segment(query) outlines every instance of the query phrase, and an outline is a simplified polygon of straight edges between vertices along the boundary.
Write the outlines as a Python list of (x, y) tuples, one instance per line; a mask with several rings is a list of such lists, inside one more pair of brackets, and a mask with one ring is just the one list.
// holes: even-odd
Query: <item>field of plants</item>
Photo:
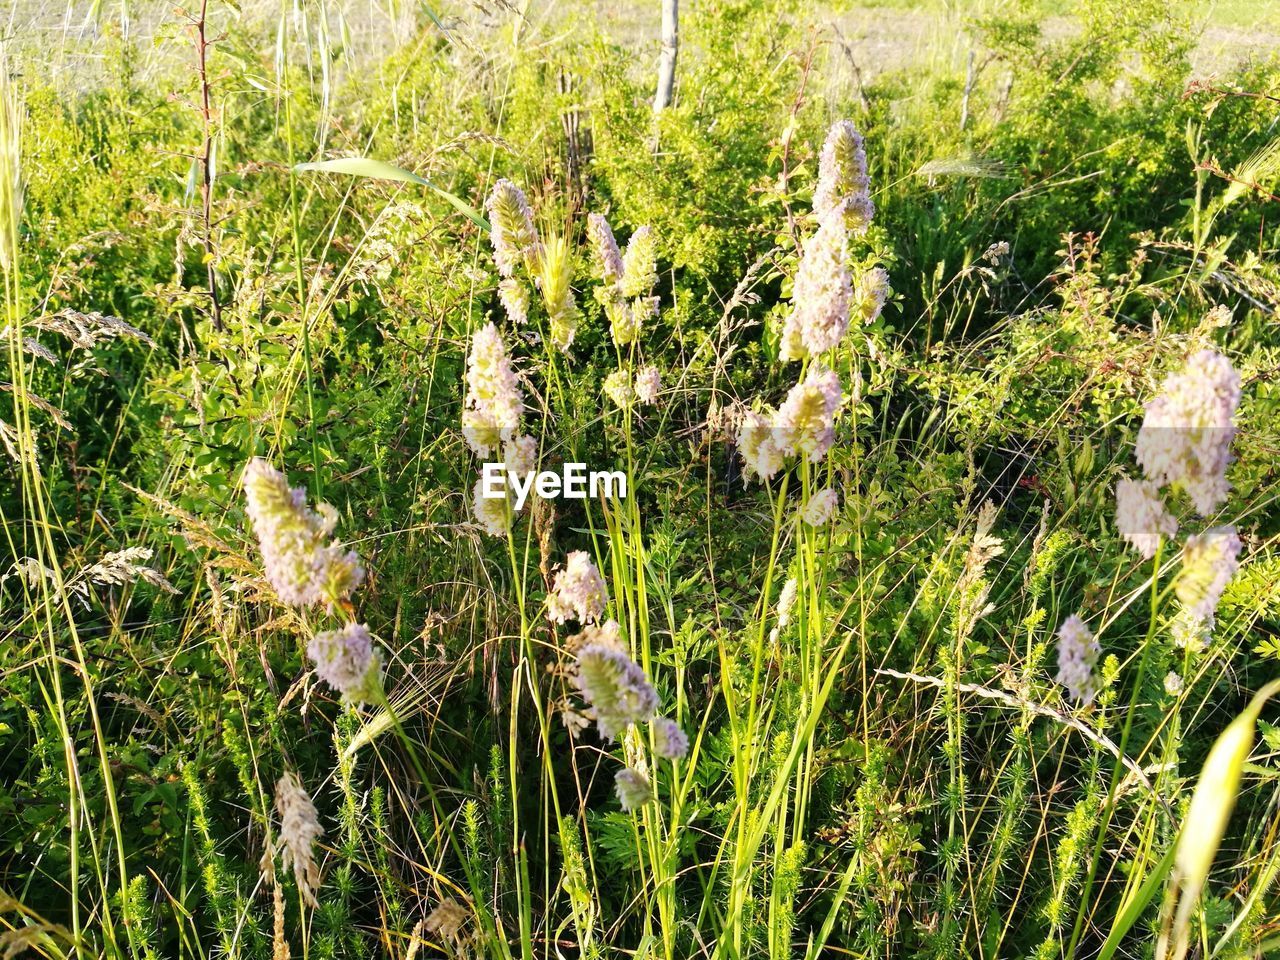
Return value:
[(801, 0), (689, 0), (620, 5), (575, 0), (434, 0), (41, 4), (19, 0), (0, 31), (0, 528), (0, 958), (670, 960), (1257, 958), (1280, 952), (1280, 73), (1275, 4), (1101, 0), (862, 5)]

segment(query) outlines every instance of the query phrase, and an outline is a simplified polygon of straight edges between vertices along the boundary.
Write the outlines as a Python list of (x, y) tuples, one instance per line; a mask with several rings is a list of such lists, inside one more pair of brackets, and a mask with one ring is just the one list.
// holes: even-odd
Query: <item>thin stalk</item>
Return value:
[[(1137, 710), (1131, 708), (1127, 712), (1118, 747), (1119, 755), (1114, 764), (1090, 863), (1083, 886), (1072, 935), (1066, 956), (1073, 957), (1082, 934), (1092, 888), (1111, 818), (1132, 727)], [(1162, 536), (1158, 542), (1153, 561), (1151, 584), (1151, 605), (1148, 628), (1129, 700), (1132, 706), (1139, 702), (1158, 622), (1157, 618), (1160, 605), (1159, 576), (1164, 540)]]
[[(317, 497), (323, 497), (323, 481), (319, 458), (319, 448), (314, 407), (313, 362), (310, 328), (309, 300), (304, 273), (303, 245), (298, 193), (297, 156), (293, 115), (293, 89), (289, 79), (288, 41), (282, 25), (282, 64), (280, 75), (277, 79), (284, 97), (285, 115), (285, 133), (289, 182), (289, 206), (296, 292), (300, 314), (305, 372), (308, 428), (312, 466), (312, 490)], [(286, 21), (282, 12), (282, 24)]]

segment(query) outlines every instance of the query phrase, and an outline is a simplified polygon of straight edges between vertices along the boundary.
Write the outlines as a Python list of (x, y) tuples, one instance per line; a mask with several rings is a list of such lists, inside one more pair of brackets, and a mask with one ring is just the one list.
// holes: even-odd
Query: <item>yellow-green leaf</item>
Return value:
[(381, 160), (371, 158), (351, 157), (296, 164), (294, 169), (298, 172), (319, 172), (334, 173), (366, 178), (411, 183), (427, 187), (450, 203), (484, 231), (490, 230), (488, 222), (475, 208), (456, 195), (437, 186), (425, 178)]

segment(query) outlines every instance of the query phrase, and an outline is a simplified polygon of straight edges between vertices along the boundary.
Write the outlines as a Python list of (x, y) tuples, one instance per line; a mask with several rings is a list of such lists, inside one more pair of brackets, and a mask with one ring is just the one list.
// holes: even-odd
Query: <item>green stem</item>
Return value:
[(1127, 712), (1102, 814), (1102, 819), (1097, 832), (1089, 868), (1083, 886), (1071, 939), (1066, 956), (1073, 957), (1083, 931), (1091, 893), (1112, 813), (1134, 720), (1158, 623), (1159, 597), (1159, 574), (1164, 542), (1163, 536), (1158, 542), (1153, 562), (1151, 584), (1151, 607), (1148, 627), (1129, 701), (1132, 706)]

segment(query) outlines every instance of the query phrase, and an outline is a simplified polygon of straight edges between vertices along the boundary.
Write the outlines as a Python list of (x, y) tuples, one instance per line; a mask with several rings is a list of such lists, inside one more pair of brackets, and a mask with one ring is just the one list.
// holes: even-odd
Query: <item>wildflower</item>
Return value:
[(634, 398), (634, 392), (629, 374), (623, 368), (611, 372), (604, 380), (603, 389), (606, 395), (620, 408), (624, 408), (630, 405)]
[(997, 266), (1009, 257), (1011, 248), (1007, 241), (999, 241), (991, 243), (980, 258), (993, 266)]
[(472, 495), (472, 507), (473, 515), (486, 532), (495, 537), (505, 537), (510, 527), (510, 518), (507, 497), (485, 497), (484, 492), (484, 483), (482, 479), (476, 482)]
[(834, 516), (838, 506), (838, 497), (835, 491), (830, 488), (823, 488), (811, 496), (808, 502), (804, 507), (801, 515), (804, 522), (810, 526), (818, 527), (829, 523)]
[(622, 278), (624, 271), (623, 258), (609, 224), (603, 215), (596, 213), (590, 213), (587, 219), (587, 231), (595, 256), (595, 262), (603, 282), (609, 285), (617, 284)]
[(521, 435), (503, 444), (504, 462), (507, 471), (521, 475), (525, 475), (534, 471), (537, 465), (538, 447), (537, 439), (529, 435)]
[(1059, 667), (1057, 682), (1064, 686), (1071, 697), (1082, 704), (1089, 704), (1097, 694), (1097, 680), (1094, 673), (1100, 653), (1100, 648), (1093, 634), (1078, 615), (1071, 615), (1059, 627), (1058, 661)]
[(484, 410), (464, 409), (461, 418), (463, 435), (472, 449), (477, 455), (486, 457), (501, 444), (501, 431)]
[(1229, 487), (1224, 474), (1231, 460), (1230, 446), (1235, 432), (1234, 415), (1240, 400), (1240, 378), (1227, 358), (1212, 350), (1202, 350), (1191, 356), (1182, 371), (1167, 378), (1158, 396), (1146, 404), (1146, 414), (1136, 443), (1135, 454), (1147, 477), (1160, 484), (1175, 484), (1185, 489), (1200, 515), (1209, 515), (1225, 500)]
[(660, 301), (655, 295), (647, 297), (639, 297), (632, 301), (632, 324), (637, 337), (643, 330), (647, 322), (655, 320), (658, 316)]
[(744, 463), (744, 479), (749, 479), (753, 475), (764, 481), (771, 478), (782, 468), (783, 456), (777, 445), (772, 425), (772, 419), (754, 411), (748, 411), (743, 417), (738, 436), (738, 447)]
[(847, 266), (848, 255), (845, 226), (842, 218), (830, 217), (823, 221), (815, 235), (806, 242), (795, 280), (792, 299), (793, 306), (783, 330), (781, 352), (782, 360), (794, 360), (820, 354), (836, 346), (847, 332), (850, 319), (850, 305), (853, 293), (851, 276)]
[(582, 648), (578, 654), (577, 686), (583, 697), (594, 708), (600, 735), (607, 740), (614, 739), (631, 724), (641, 723), (653, 716), (658, 706), (658, 696), (643, 670), (620, 647), (593, 643)]
[(314, 895), (320, 884), (319, 870), (313, 856), (313, 845), (323, 833), (314, 804), (295, 773), (290, 771), (285, 773), (277, 782), (275, 796), (275, 807), (280, 817), (280, 837), (283, 843), (282, 864), (293, 872), (301, 897), (313, 908), (319, 907)]
[(626, 301), (618, 297), (614, 288), (601, 285), (596, 287), (593, 292), (594, 298), (603, 306), (605, 316), (615, 340), (618, 341), (620, 329), (625, 334), (631, 327), (631, 305)]
[(637, 339), (639, 329), (635, 321), (633, 304), (621, 299), (610, 293), (601, 293), (607, 288), (599, 287), (596, 291), (596, 299), (603, 303), (611, 334), (618, 345), (626, 345)]
[(639, 297), (629, 302), (617, 301), (607, 305), (606, 312), (611, 322), (611, 333), (616, 344), (624, 346), (634, 342), (644, 329), (646, 324), (657, 317), (659, 304), (659, 297)]
[(580, 632), (566, 638), (565, 647), (571, 653), (575, 653), (589, 645), (596, 645), (612, 648), (625, 652), (621, 638), (621, 630), (618, 621), (610, 619), (599, 624), (586, 624)]
[(1188, 537), (1182, 552), (1182, 570), (1175, 585), (1175, 592), (1190, 618), (1208, 623), (1214, 615), (1223, 592), (1238, 568), (1238, 557), (1242, 544), (1233, 526), (1213, 528), (1202, 534)]
[(518, 281), (512, 278), (506, 278), (499, 282), (498, 289), (499, 300), (505, 312), (512, 323), (519, 326), (525, 325), (528, 321), (529, 298), (525, 287)]
[(565, 565), (555, 576), (551, 594), (548, 598), (548, 618), (557, 623), (562, 623), (573, 618), (582, 624), (597, 621), (607, 602), (606, 586), (597, 567), (586, 551), (573, 551), (568, 555)]
[(888, 272), (880, 267), (875, 267), (862, 273), (854, 285), (852, 298), (854, 311), (860, 316), (864, 324), (873, 323), (879, 316), (891, 292)]
[(810, 371), (805, 380), (793, 387), (774, 417), (775, 441), (780, 452), (784, 455), (806, 454), (811, 462), (820, 462), (834, 441), (834, 417), (843, 400), (838, 375), (833, 371), (814, 366)]
[(471, 407), (489, 409), (499, 427), (510, 428), (516, 425), (524, 410), (517, 379), (512, 369), (508, 351), (496, 326), (491, 322), (474, 333), (468, 359), (467, 381), (469, 390), (468, 402)]
[(330, 606), (347, 597), (363, 580), (364, 572), (355, 553), (344, 549), (337, 541), (327, 542), (337, 522), (336, 510), (326, 504), (320, 504), (318, 513), (307, 507), (305, 489), (289, 487), (286, 476), (261, 458), (253, 458), (244, 470), (246, 508), (264, 559), (264, 571), (268, 581), (284, 603), (300, 607), (326, 602)]
[(798, 585), (796, 578), (791, 577), (784, 584), (780, 593), (777, 609), (778, 628), (784, 628), (790, 623), (792, 610), (797, 599)]
[(490, 239), (493, 247), (495, 263), (503, 277), (512, 277), (516, 266), (523, 262), (527, 264), (537, 256), (538, 234), (533, 222), (533, 216), (525, 194), (509, 180), (504, 178), (494, 185), (486, 204), (491, 227)]
[(316, 675), (350, 702), (372, 700), (380, 677), (380, 665), (367, 627), (361, 624), (351, 623), (338, 630), (317, 632), (309, 644), (306, 652), (313, 662)]
[(627, 767), (620, 770), (615, 776), (615, 790), (623, 810), (628, 812), (636, 810), (651, 802), (654, 798), (652, 786), (647, 776), (634, 768)]
[(845, 198), (843, 206), (845, 223), (851, 233), (860, 234), (864, 233), (874, 218), (876, 210), (874, 203), (868, 195), (860, 194)]
[(651, 227), (642, 225), (635, 232), (628, 243), (623, 259), (623, 274), (619, 282), (619, 293), (626, 298), (642, 297), (652, 289), (657, 281), (657, 244), (656, 237)]
[(671, 719), (664, 717), (658, 717), (653, 724), (656, 754), (664, 758), (674, 760), (683, 758), (687, 755), (689, 747), (688, 735)]
[(1176, 671), (1170, 671), (1164, 679), (1163, 685), (1166, 693), (1171, 697), (1175, 697), (1181, 694), (1184, 688), (1183, 678)]
[(383, 218), (386, 222), (402, 226), (416, 227), (421, 225), (426, 220), (426, 213), (420, 204), (412, 201), (403, 200), (387, 206), (383, 212)]
[(355, 276), (366, 282), (374, 281), (384, 283), (390, 279), (400, 258), (400, 249), (394, 241), (382, 233), (384, 232), (376, 227), (360, 246), (358, 257), (353, 258), (353, 271)]
[(427, 931), (437, 935), (443, 940), (456, 944), (460, 943), (462, 928), (470, 917), (468, 910), (452, 898), (446, 898), (427, 916), (424, 926)]
[(568, 351), (575, 338), (579, 316), (571, 285), (572, 281), (572, 261), (568, 244), (564, 237), (550, 235), (544, 245), (539, 282), (550, 324), (550, 335), (555, 346), (562, 351)]
[(562, 722), (572, 739), (576, 740), (590, 725), (590, 719), (584, 714), (573, 707), (567, 699), (561, 703), (559, 710)]
[(651, 365), (647, 365), (640, 368), (635, 375), (634, 390), (636, 398), (643, 404), (656, 404), (661, 388), (661, 377), (657, 368)]
[(1178, 523), (1166, 508), (1157, 484), (1152, 481), (1134, 481), (1126, 478), (1119, 481), (1116, 487), (1116, 518), (1117, 528), (1123, 538), (1130, 543), (1141, 556), (1149, 560), (1154, 556), (1161, 538), (1172, 539), (1177, 533)]
[(1170, 633), (1174, 643), (1177, 647), (1194, 653), (1202, 650), (1211, 637), (1215, 618), (1202, 619), (1192, 616), (1186, 609), (1181, 609), (1175, 614), (1170, 624)]
[(1212, 328), (1223, 328), (1231, 325), (1233, 317), (1231, 308), (1223, 304), (1217, 304), (1206, 315), (1203, 319), (1202, 323), (1206, 326)]
[(507, 349), (495, 325), (490, 322), (474, 333), (468, 357), (467, 381), (468, 389), (463, 416), (463, 434), (478, 456), (488, 456), (502, 441), (510, 439), (519, 427), (520, 418), (525, 409), (517, 378), (512, 368)]
[(721, 442), (733, 444), (737, 442), (746, 412), (745, 406), (740, 401), (733, 401), (723, 407), (714, 396), (708, 405), (704, 427), (704, 435), (708, 442)]
[(864, 140), (850, 120), (841, 120), (832, 125), (824, 142), (819, 158), (819, 178), (813, 201), (814, 211), (820, 221), (827, 219), (829, 214), (839, 210), (843, 216), (850, 231), (864, 232), (874, 216), (874, 207), (869, 198), (870, 181), (868, 176)]

